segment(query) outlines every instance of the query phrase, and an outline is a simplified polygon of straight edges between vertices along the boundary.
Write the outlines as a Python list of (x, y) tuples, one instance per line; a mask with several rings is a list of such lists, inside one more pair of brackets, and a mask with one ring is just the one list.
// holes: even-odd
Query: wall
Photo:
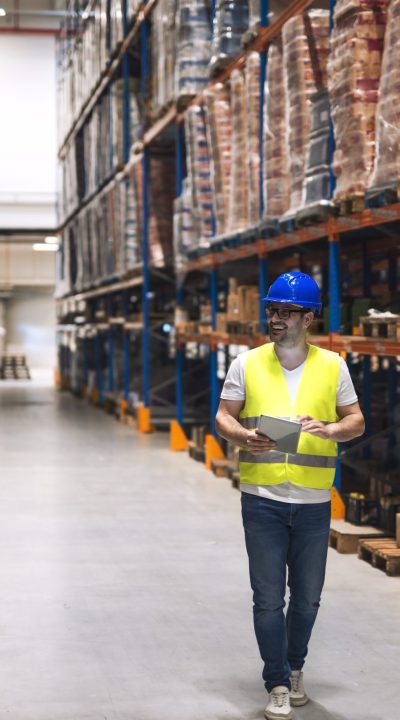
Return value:
[(0, 95), (1, 99), (0, 128), (0, 228), (56, 227), (56, 82), (55, 41), (53, 36), (40, 36), (2, 34), (0, 45)]
[(30, 368), (51, 369), (56, 366), (54, 330), (55, 324), (55, 308), (52, 289), (20, 289), (14, 291), (11, 298), (5, 301), (6, 307), (6, 334), (5, 339), (8, 352), (25, 354)]

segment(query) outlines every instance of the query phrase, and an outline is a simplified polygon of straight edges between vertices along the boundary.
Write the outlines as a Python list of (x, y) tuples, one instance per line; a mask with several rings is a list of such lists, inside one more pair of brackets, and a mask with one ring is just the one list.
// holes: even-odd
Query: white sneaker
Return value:
[(303, 672), (299, 670), (300, 671), (292, 671), (290, 679), (291, 683), (291, 690), (289, 694), (290, 698), (290, 704), (293, 706), (302, 706), (306, 704), (309, 700), (309, 699), (304, 690), (303, 677)]
[(269, 696), (269, 701), (264, 713), (265, 718), (268, 720), (291, 720), (293, 716), (291, 711), (289, 695), (289, 689), (285, 686), (278, 686), (273, 688)]

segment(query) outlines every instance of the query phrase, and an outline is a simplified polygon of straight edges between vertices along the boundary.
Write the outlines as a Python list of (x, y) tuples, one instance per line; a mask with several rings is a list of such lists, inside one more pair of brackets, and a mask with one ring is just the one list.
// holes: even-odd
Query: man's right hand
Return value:
[(245, 444), (243, 448), (254, 454), (260, 454), (272, 450), (276, 450), (276, 442), (272, 440), (265, 435), (260, 433), (258, 429), (248, 430)]

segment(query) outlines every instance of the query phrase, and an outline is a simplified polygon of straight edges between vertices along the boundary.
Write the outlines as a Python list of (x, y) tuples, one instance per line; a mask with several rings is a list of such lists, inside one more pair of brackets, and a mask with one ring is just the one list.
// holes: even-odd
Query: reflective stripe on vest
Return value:
[[(326, 423), (337, 421), (336, 399), (340, 365), (339, 356), (335, 353), (309, 345), (308, 354), (294, 403), (291, 402), (285, 376), (274, 349), (274, 345), (270, 343), (248, 352), (245, 359), (245, 384), (246, 400), (239, 419), (242, 425), (249, 429), (257, 428), (259, 416), (265, 414), (291, 418), (307, 415)], [(322, 489), (331, 487), (334, 478), (337, 456), (337, 443), (319, 438), (307, 433), (301, 433), (297, 454), (288, 454), (272, 451), (261, 454), (253, 454), (244, 449), (239, 454), (241, 483), (267, 485), (278, 484), (288, 481), (301, 486)]]

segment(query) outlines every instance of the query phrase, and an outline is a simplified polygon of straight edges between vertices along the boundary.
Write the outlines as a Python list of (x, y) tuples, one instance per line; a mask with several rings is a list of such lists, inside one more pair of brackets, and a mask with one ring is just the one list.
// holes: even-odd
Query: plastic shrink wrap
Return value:
[(371, 187), (383, 187), (393, 183), (398, 183), (400, 179), (400, 110), (399, 106), (400, 84), (399, 70), (400, 66), (400, 0), (392, 0), (389, 7), (388, 18), (382, 64), (379, 91), (379, 99), (376, 118), (376, 151), (373, 174), (370, 183)]
[(324, 10), (313, 10), (301, 16), (295, 16), (285, 23), (282, 33), (283, 39), (283, 55), (287, 101), (286, 115), (287, 119), (288, 135), (290, 195), (288, 214), (296, 212), (302, 203), (311, 121), (311, 96), (321, 89), (327, 86), (327, 63), (329, 51), (329, 12)]
[(244, 77), (242, 71), (234, 70), (231, 75), (231, 103), (232, 125), (232, 155), (228, 228), (229, 232), (236, 232), (248, 228), (249, 184), (248, 142), (247, 125), (246, 94)]
[(174, 71), (176, 59), (176, 33), (175, 20), (177, 5), (177, 0), (159, 0), (152, 11), (151, 18), (152, 22), (151, 31), (151, 77), (150, 82), (151, 88), (150, 93), (151, 99), (149, 112), (150, 118), (154, 120), (174, 99)]
[(224, 68), (228, 63), (240, 53), (242, 36), (248, 30), (249, 22), (249, 13), (248, 0), (217, 0), (213, 24), (212, 37), (212, 50), (211, 59), (209, 65), (209, 74), (212, 75)]
[(185, 128), (187, 171), (190, 181), (191, 203), (194, 227), (195, 247), (205, 247), (209, 246), (213, 231), (213, 199), (211, 183), (210, 154), (208, 144), (204, 108), (197, 105), (191, 105), (185, 115)]
[(149, 259), (151, 266), (160, 268), (172, 265), (173, 260), (172, 253), (172, 237), (173, 231), (172, 214), (175, 191), (175, 159), (163, 157), (150, 157), (149, 162), (149, 208), (150, 212), (149, 223)]
[(248, 169), (249, 175), (248, 210), (248, 226), (254, 226), (259, 222), (260, 218), (260, 102), (260, 74), (261, 70), (259, 53), (253, 52), (248, 55), (245, 71), (246, 106), (247, 128)]
[(194, 246), (194, 235), (193, 220), (191, 204), (191, 191), (189, 178), (185, 178), (181, 196), (175, 199), (174, 204), (174, 221), (173, 232), (174, 264), (177, 272), (184, 270), (184, 266), (189, 252)]
[(376, 116), (384, 39), (387, 16), (385, 12), (370, 11), (366, 10), (347, 15), (338, 15), (331, 37), (331, 52), (329, 62), (329, 92), (336, 147), (334, 155), (334, 169), (336, 180), (335, 200), (339, 200), (363, 193), (368, 185), (373, 167), (375, 152), (375, 138)]
[(282, 39), (278, 38), (270, 46), (268, 51), (266, 80), (265, 87), (263, 147), (264, 151), (264, 217), (269, 218), (279, 218), (288, 210), (290, 186), (289, 187), (287, 133), (286, 108), (286, 96), (284, 82)]
[(210, 4), (208, 0), (178, 0), (177, 4), (176, 25), (176, 41), (175, 98), (181, 103), (188, 96), (194, 96), (202, 91), (208, 80), (208, 66), (211, 53), (211, 31)]
[(232, 123), (229, 91), (225, 85), (219, 83), (204, 92), (207, 121), (208, 138), (211, 156), (211, 178), (213, 193), (216, 228), (216, 236), (223, 234), (228, 230), (229, 196), (231, 166), (232, 134)]

